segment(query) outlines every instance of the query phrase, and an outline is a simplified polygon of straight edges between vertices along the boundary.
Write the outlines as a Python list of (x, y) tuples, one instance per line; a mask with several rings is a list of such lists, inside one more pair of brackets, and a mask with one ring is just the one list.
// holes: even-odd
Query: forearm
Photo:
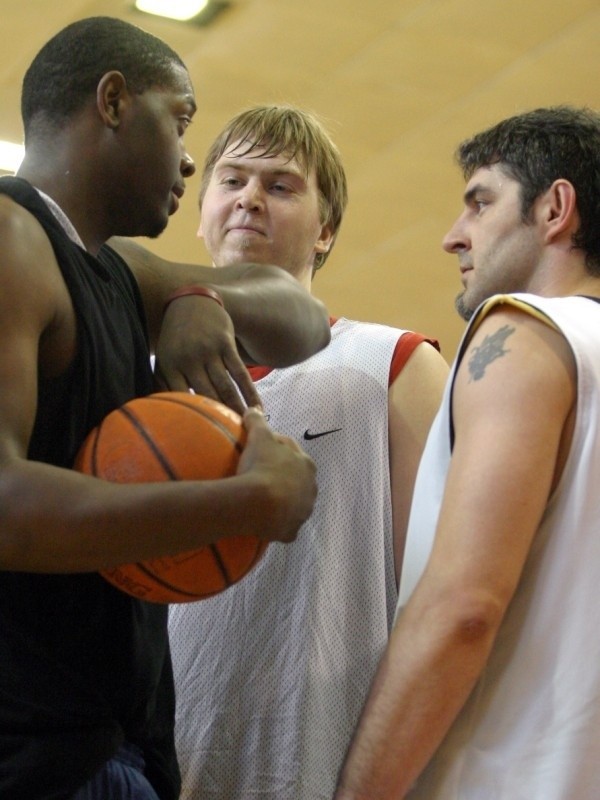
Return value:
[(486, 661), (493, 638), (492, 628), (481, 627), (474, 636), (445, 619), (442, 604), (439, 612), (422, 614), (422, 609), (406, 610), (410, 618), (400, 621), (392, 633), (388, 647), (381, 663), (341, 773), (335, 800), (399, 800), (404, 797), (432, 757), (469, 695)]
[(110, 245), (125, 259), (135, 276), (142, 293), (152, 347), (157, 342), (162, 320), (164, 303), (171, 293), (182, 286), (195, 284), (209, 286), (219, 292), (224, 301), (225, 309), (232, 318), (237, 340), (250, 361), (278, 367), (291, 365), (308, 357), (329, 343), (330, 333), (327, 311), (321, 302), (312, 296), (293, 278), (278, 267), (252, 264), (242, 264), (219, 268), (172, 262), (160, 258), (133, 241), (119, 238), (110, 240)]
[[(276, 517), (267, 483), (250, 474), (214, 481), (175, 481), (147, 484), (116, 484), (40, 463), (17, 459), (3, 468), (0, 486), (0, 570), (38, 572), (83, 572), (188, 551), (221, 538), (242, 533), (264, 537), (268, 531), (270, 513)], [(235, 494), (231, 489), (236, 481)]]
[[(258, 265), (247, 265), (243, 277), (234, 281), (228, 279), (210, 284), (223, 296), (226, 309), (232, 318), (237, 341), (252, 363), (281, 367), (289, 366), (307, 358), (327, 345), (330, 339), (330, 327), (326, 308), (294, 279), (277, 267)], [(217, 277), (221, 277), (229, 268), (217, 270)]]

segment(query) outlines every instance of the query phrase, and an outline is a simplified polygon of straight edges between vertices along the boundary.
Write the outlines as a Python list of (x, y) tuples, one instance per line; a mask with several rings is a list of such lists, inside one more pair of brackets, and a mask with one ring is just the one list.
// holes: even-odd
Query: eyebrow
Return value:
[[(215, 166), (215, 172), (225, 169), (234, 169), (242, 171), (250, 168), (253, 157), (236, 156), (224, 155), (220, 161)], [(271, 169), (266, 169), (265, 173), (273, 177), (282, 176), (291, 176), (304, 181), (306, 180), (304, 173), (299, 168), (289, 167), (284, 165)]]
[(194, 114), (195, 113), (196, 113), (198, 107), (196, 102), (194, 96), (190, 94), (186, 94), (185, 96), (184, 94), (184, 102), (186, 102), (191, 108)]
[(481, 193), (490, 193), (490, 188), (481, 184), (477, 184), (464, 193), (463, 198), (465, 205), (469, 205), (475, 198), (475, 196)]

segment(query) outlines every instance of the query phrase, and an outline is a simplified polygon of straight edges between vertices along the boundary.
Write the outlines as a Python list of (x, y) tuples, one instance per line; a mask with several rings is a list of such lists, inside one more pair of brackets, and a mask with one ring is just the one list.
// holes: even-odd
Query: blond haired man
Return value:
[[(331, 343), (317, 356), (286, 369), (250, 368), (272, 428), (297, 440), (317, 463), (318, 499), (313, 513), (292, 546), (270, 546), (260, 565), (240, 583), (213, 599), (171, 609), (169, 624), (177, 692), (177, 748), (182, 770), (184, 800), (315, 800), (332, 796), (338, 771), (378, 661), (387, 641), (397, 597), (397, 574), (401, 564), (408, 511), (416, 469), (431, 420), (439, 404), (448, 367), (436, 348), (419, 333), (341, 318), (331, 321)], [(234, 117), (216, 138), (205, 160), (202, 177), (200, 233), (216, 266), (247, 262), (277, 264), (308, 289), (335, 243), (347, 202), (346, 178), (339, 152), (317, 117), (294, 107), (277, 105), (251, 108)]]

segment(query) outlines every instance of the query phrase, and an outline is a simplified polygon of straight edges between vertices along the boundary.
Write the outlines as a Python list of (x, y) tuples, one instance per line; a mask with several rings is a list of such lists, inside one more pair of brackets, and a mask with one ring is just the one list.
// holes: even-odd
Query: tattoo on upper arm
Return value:
[(484, 377), (486, 366), (493, 361), (509, 352), (509, 350), (503, 347), (508, 337), (515, 332), (515, 328), (508, 325), (504, 325), (497, 331), (494, 334), (486, 336), (482, 344), (474, 348), (468, 363), (470, 377), (469, 381), (478, 380)]

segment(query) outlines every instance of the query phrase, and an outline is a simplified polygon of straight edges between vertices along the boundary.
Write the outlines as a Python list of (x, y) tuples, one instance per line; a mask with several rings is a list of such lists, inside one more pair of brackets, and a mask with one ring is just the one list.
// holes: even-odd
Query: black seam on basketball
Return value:
[(183, 407), (191, 411), (196, 413), (213, 424), (226, 436), (240, 453), (243, 448), (233, 433), (217, 418), (212, 416), (202, 409), (192, 403), (185, 402), (181, 399), (174, 397), (169, 397), (162, 394), (160, 397), (151, 394), (145, 398), (146, 400), (161, 401), (169, 402)]
[(178, 475), (174, 469), (162, 452), (156, 445), (146, 430), (143, 424), (131, 410), (127, 406), (123, 406), (118, 409), (120, 413), (127, 417), (135, 429), (141, 436), (160, 464), (163, 468), (167, 476), (172, 480), (178, 480)]
[(226, 566), (216, 545), (214, 543), (209, 545), (214, 557), (218, 567), (222, 574), (223, 579), (227, 586), (231, 585), (232, 581)]
[(154, 572), (146, 567), (143, 562), (138, 562), (136, 566), (146, 575), (162, 587), (179, 595), (186, 597), (200, 599), (206, 596), (202, 593), (197, 593), (184, 590), (164, 579)]
[(93, 475), (98, 475), (98, 464), (97, 457), (100, 437), (102, 426), (101, 422), (96, 431), (92, 444), (92, 450), (90, 459), (91, 465), (91, 471)]

